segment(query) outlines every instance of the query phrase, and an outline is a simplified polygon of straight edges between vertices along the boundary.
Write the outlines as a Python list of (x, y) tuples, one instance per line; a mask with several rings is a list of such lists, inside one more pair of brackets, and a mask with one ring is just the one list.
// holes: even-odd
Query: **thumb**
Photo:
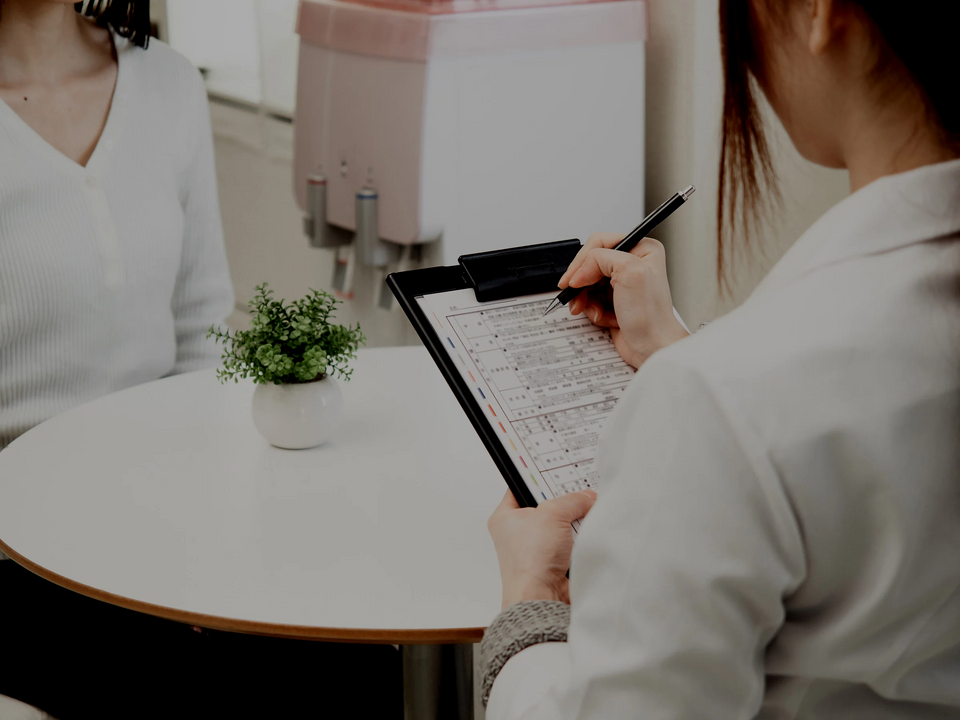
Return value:
[(596, 492), (588, 490), (568, 494), (552, 499), (541, 507), (549, 507), (551, 514), (559, 521), (566, 523), (571, 523), (586, 516), (596, 501)]
[(500, 510), (514, 510), (520, 507), (512, 491), (509, 488), (506, 492), (497, 509)]

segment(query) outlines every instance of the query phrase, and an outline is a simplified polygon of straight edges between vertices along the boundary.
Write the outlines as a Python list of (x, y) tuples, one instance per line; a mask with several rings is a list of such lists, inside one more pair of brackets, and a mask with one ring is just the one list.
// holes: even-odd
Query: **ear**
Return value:
[(808, 48), (812, 55), (819, 57), (826, 53), (835, 40), (844, 20), (844, 14), (841, 0), (808, 0), (807, 5), (809, 16), (809, 29)]

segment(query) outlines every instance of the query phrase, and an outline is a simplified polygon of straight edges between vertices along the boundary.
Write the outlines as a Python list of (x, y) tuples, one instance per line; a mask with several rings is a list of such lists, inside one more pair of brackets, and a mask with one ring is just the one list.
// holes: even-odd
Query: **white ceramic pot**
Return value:
[(330, 438), (341, 419), (343, 403), (342, 393), (336, 381), (328, 376), (321, 380), (299, 384), (258, 384), (253, 396), (252, 411), (254, 424), (262, 436), (274, 446), (286, 449), (303, 449), (315, 447)]

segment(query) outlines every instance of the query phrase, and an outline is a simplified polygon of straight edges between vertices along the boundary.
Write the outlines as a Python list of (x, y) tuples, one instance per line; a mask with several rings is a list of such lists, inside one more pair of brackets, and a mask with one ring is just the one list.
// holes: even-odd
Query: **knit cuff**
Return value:
[(482, 681), (482, 703), (486, 707), (494, 681), (502, 668), (510, 658), (529, 646), (546, 642), (565, 642), (570, 621), (570, 605), (559, 601), (539, 600), (522, 602), (512, 605), (498, 615), (484, 633), (480, 650), (480, 670)]

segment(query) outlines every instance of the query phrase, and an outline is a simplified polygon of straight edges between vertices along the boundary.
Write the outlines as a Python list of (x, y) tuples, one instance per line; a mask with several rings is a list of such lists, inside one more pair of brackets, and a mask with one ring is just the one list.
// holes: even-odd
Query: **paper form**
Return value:
[(598, 328), (583, 316), (573, 317), (563, 310), (541, 317), (556, 292), (478, 304), (472, 288), (418, 297), (418, 302), (456, 363), (466, 383), (537, 501), (597, 486), (596, 450), (600, 432), (636, 371), (617, 354), (608, 329)]

